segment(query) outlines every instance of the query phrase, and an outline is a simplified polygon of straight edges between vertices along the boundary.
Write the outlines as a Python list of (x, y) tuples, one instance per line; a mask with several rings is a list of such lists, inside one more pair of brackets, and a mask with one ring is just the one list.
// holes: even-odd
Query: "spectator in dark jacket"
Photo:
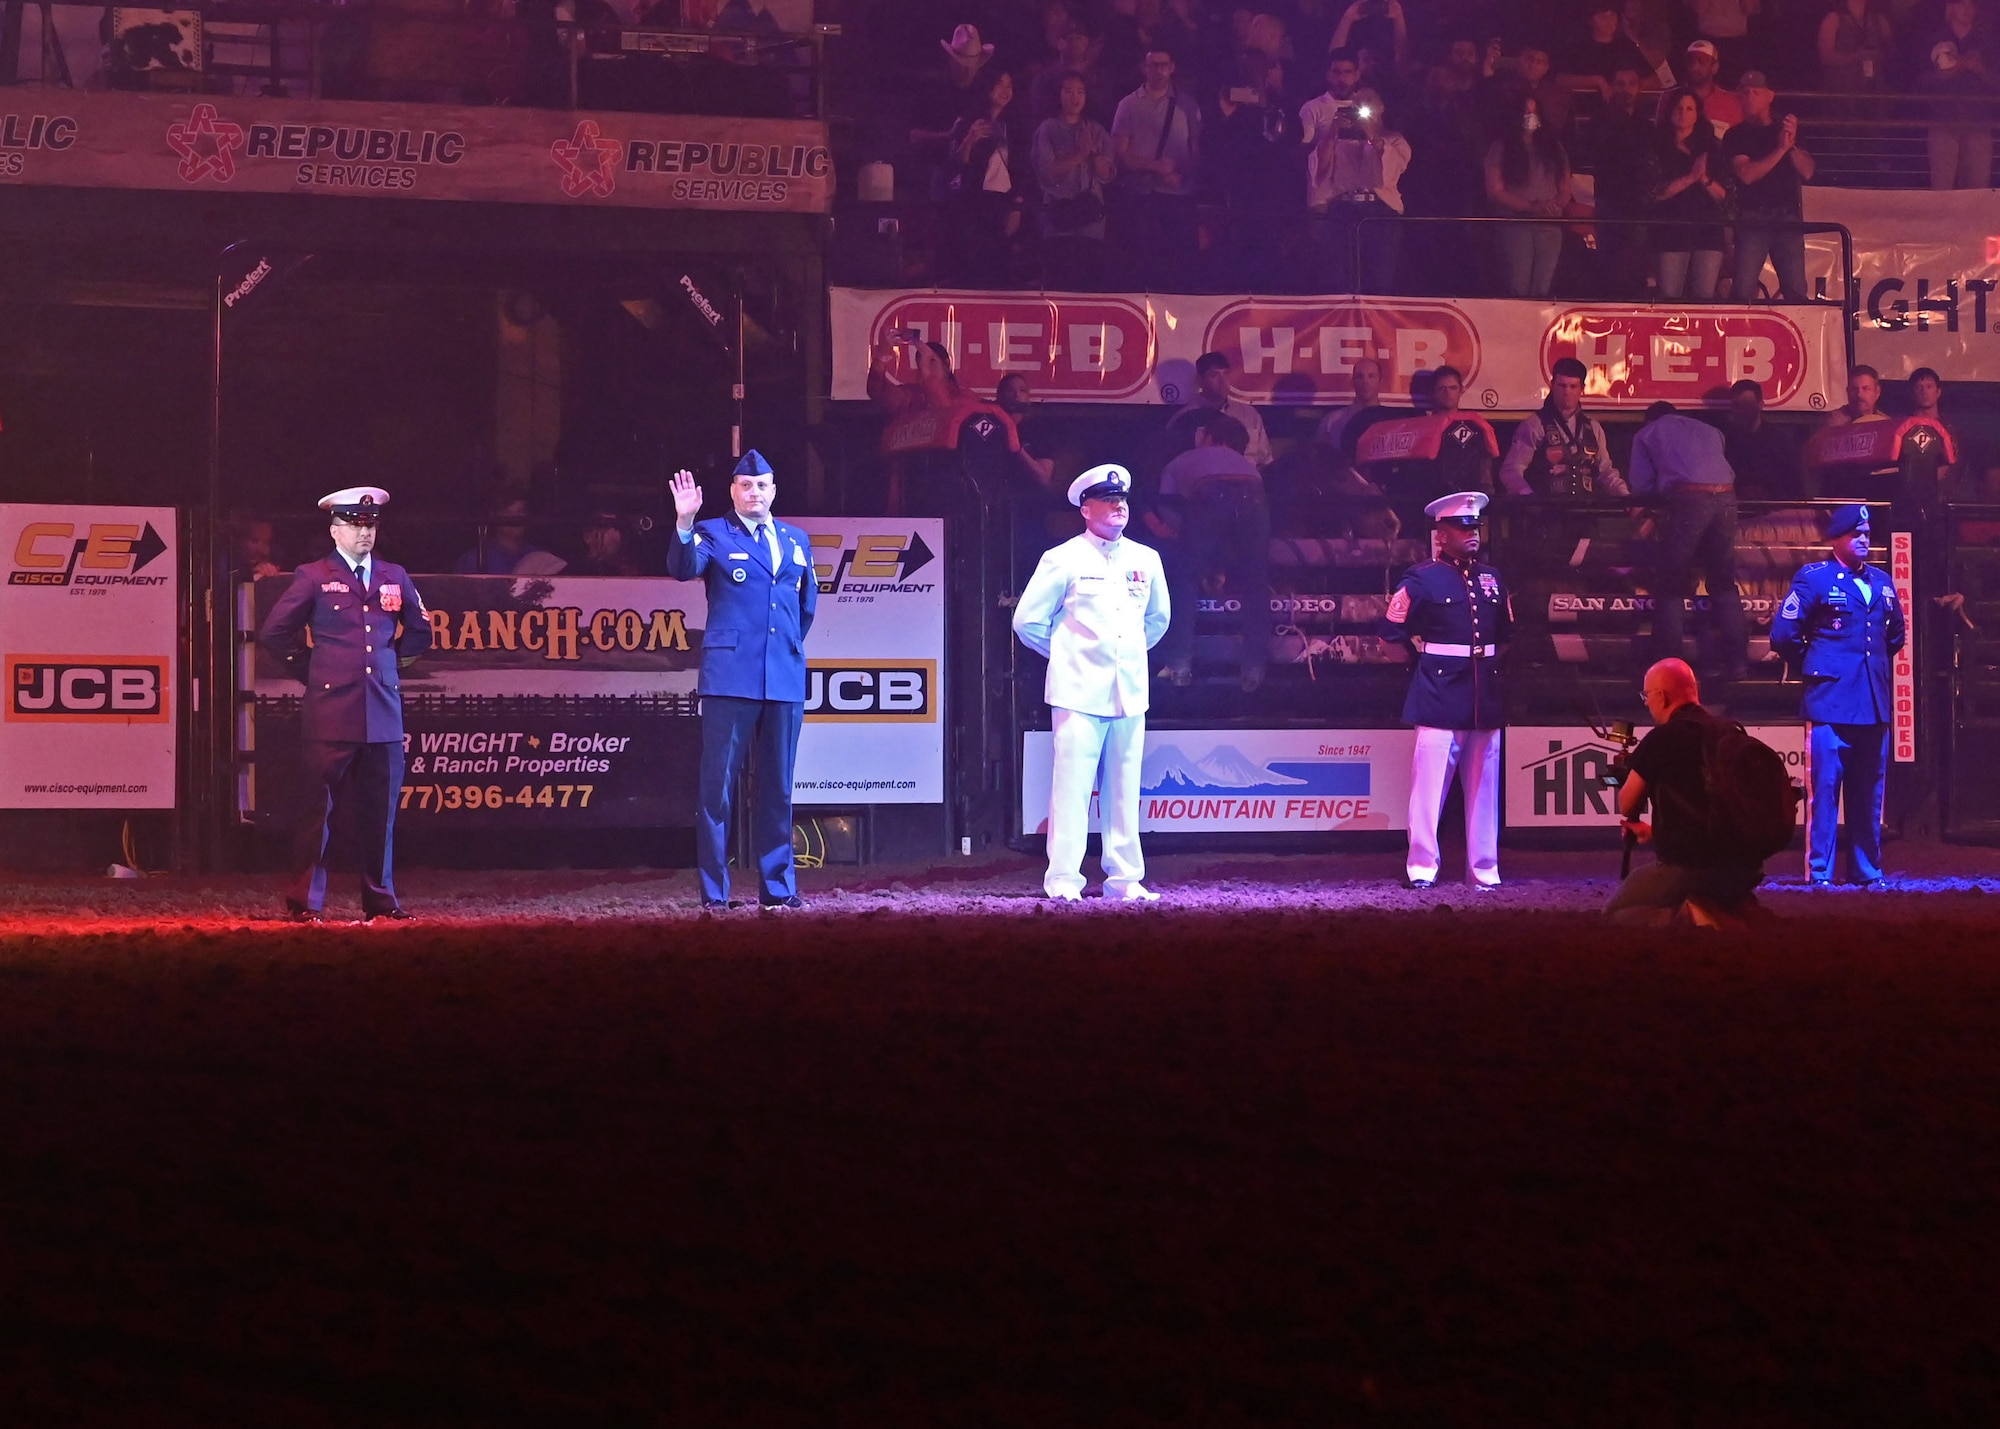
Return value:
[(1015, 169), (1025, 156), (1012, 135), (1014, 88), (1012, 77), (1006, 70), (989, 66), (973, 84), (974, 98), (952, 131), (948, 144), (953, 172), (950, 187), (952, 242), (945, 264), (948, 280), (974, 287), (1002, 287), (1007, 281), (1011, 244), (1020, 230), (1027, 186), (1016, 181)]
[(1683, 91), (1674, 98), (1661, 121), (1651, 156), (1652, 183), (1648, 217), (1666, 222), (1658, 229), (1651, 229), (1658, 298), (1706, 303), (1714, 299), (1722, 261), (1723, 233), (1720, 223), (1725, 187), (1721, 181), (1719, 147), (1696, 96)]
[(1976, 0), (1946, 0), (1944, 28), (1925, 47), (1920, 87), (1941, 99), (1927, 134), (1931, 187), (1935, 190), (1990, 188), (1993, 151), (1991, 97), (1995, 87), (1988, 69), (1989, 57), (2000, 62), (2000, 54), (1980, 16)]

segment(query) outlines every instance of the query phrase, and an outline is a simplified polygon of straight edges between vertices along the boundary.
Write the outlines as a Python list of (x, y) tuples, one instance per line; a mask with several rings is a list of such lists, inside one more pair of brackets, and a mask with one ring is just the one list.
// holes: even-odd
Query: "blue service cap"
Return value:
[(1848, 534), (1870, 523), (1870, 508), (1865, 504), (1848, 504), (1836, 508), (1832, 513), (1826, 533), (1828, 540)]
[(759, 451), (752, 448), (746, 451), (733, 470), (732, 476), (773, 476), (773, 469)]

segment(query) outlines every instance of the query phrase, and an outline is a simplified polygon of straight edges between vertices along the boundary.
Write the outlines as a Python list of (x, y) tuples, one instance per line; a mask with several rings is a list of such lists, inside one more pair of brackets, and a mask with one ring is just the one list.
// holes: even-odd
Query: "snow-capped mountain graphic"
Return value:
[(1148, 795), (1192, 789), (1245, 789), (1302, 786), (1310, 781), (1286, 775), (1253, 761), (1232, 745), (1215, 746), (1200, 760), (1193, 759), (1176, 745), (1162, 745), (1149, 750), (1142, 764), (1141, 788)]

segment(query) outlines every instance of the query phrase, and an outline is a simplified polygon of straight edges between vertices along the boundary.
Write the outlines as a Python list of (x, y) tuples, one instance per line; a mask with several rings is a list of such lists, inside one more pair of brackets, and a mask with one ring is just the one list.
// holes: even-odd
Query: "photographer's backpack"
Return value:
[(1761, 863), (1788, 847), (1795, 833), (1798, 803), (1803, 792), (1793, 783), (1782, 756), (1735, 721), (1712, 719), (1704, 735), (1704, 780), (1709, 799), (1711, 833), (1716, 842), (1746, 862)]

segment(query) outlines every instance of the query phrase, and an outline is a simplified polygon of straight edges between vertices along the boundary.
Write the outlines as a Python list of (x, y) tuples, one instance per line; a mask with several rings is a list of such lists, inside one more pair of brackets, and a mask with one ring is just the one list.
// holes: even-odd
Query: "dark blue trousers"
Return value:
[(302, 750), (306, 773), (293, 849), (293, 871), (286, 890), (287, 905), (294, 909), (323, 909), (326, 886), (325, 853), (336, 796), (347, 783), (360, 855), (363, 912), (373, 916), (399, 906), (393, 883), (393, 827), (404, 769), (402, 742), (365, 743), (306, 740)]
[(789, 898), (797, 892), (792, 846), (792, 800), (795, 754), (803, 718), (803, 703), (705, 695), (701, 697), (702, 747), (699, 807), (694, 828), (701, 896), (712, 901), (729, 897), (728, 838), (735, 784), (747, 757), (754, 757), (750, 839), (757, 864), (761, 901)]
[(1857, 881), (1867, 883), (1882, 878), (1881, 821), (1889, 748), (1889, 725), (1871, 724), (1812, 724), (1810, 736), (1811, 784), (1809, 815), (1809, 874), (1816, 881), (1835, 878), (1838, 824), (1843, 808)]

